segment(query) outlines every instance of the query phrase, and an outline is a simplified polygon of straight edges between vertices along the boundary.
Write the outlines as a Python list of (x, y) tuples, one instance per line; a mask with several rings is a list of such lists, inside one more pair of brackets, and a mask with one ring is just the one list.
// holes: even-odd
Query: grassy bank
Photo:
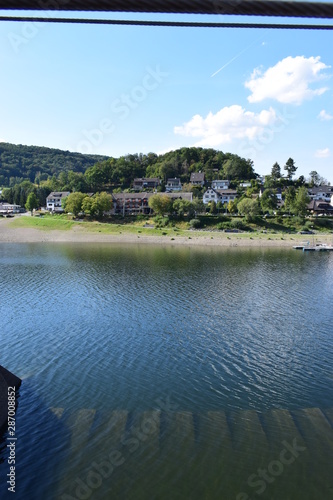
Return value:
[(10, 221), (9, 226), (13, 228), (29, 228), (38, 229), (46, 231), (55, 230), (70, 230), (76, 222), (63, 216), (47, 216), (39, 217), (19, 216)]
[[(73, 230), (81, 232), (99, 233), (115, 235), (124, 233), (129, 234), (155, 235), (159, 236), (168, 235), (174, 236), (187, 234), (186, 228), (186, 224), (181, 223), (176, 226), (172, 226), (163, 228), (151, 227), (143, 227), (150, 221), (108, 221), (102, 222), (85, 220), (79, 221), (74, 220), (70, 217), (65, 215), (46, 215), (42, 217), (19, 216), (8, 222), (8, 226), (12, 228), (25, 228), (38, 229), (44, 231), (58, 230), (63, 231)], [(153, 226), (152, 220), (150, 225)]]
[[(123, 234), (121, 233), (156, 235), (180, 235), (185, 236), (192, 227), (191, 221), (181, 220), (175, 218), (159, 217), (155, 218), (143, 217), (111, 217), (100, 222), (87, 219), (73, 220), (72, 216), (64, 215), (54, 215), (46, 214), (41, 217), (19, 216), (10, 221), (10, 227), (17, 228), (33, 228), (46, 231), (55, 230), (70, 230), (96, 232), (107, 234)], [(333, 218), (324, 217), (320, 218), (278, 217), (267, 218), (257, 217), (254, 221), (248, 222), (243, 217), (213, 216), (206, 215), (197, 217), (195, 234), (207, 234), (207, 231), (217, 233), (232, 231), (241, 235), (247, 233), (254, 237), (257, 233), (271, 235), (278, 234), (285, 235), (296, 234), (301, 231), (309, 231), (321, 234), (333, 234)]]
[(291, 248), (295, 245), (310, 243), (315, 244), (322, 243), (333, 244), (332, 232), (318, 232), (314, 235), (302, 234), (285, 231), (279, 232), (274, 228), (268, 226), (264, 229), (260, 227), (250, 227), (247, 231), (227, 232), (220, 229), (218, 224), (213, 224), (213, 219), (205, 228), (193, 230), (188, 222), (172, 220), (165, 225), (163, 220), (163, 227), (156, 227), (156, 220), (142, 218), (138, 220), (128, 218), (124, 219), (116, 218), (112, 220), (101, 222), (88, 220), (78, 221), (69, 216), (63, 215), (55, 216), (47, 215), (43, 217), (18, 216), (12, 219), (0, 219), (0, 242), (18, 243), (41, 242), (83, 242), (92, 243), (115, 242), (127, 244), (134, 243), (185, 245), (193, 245), (235, 247), (280, 247)]

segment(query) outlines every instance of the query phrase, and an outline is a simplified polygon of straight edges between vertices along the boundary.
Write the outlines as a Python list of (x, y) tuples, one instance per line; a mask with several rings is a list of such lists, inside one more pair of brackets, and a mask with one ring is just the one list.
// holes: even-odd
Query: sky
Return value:
[[(220, 29), (73, 25), (0, 22), (0, 141), (19, 144), (44, 146), (85, 153), (100, 154), (116, 157), (132, 153), (162, 153), (180, 148), (193, 146), (210, 147), (253, 160), (255, 171), (261, 175), (269, 174), (274, 163), (278, 162), (282, 169), (289, 157), (293, 158), (298, 169), (295, 175), (308, 177), (313, 169), (333, 184), (333, 31), (249, 29)], [(145, 19), (229, 22), (297, 22), (301, 20), (247, 18), (236, 16), (195, 16), (151, 14), (88, 13), (88, 17), (118, 19)], [(66, 16), (52, 12), (45, 16)], [(9, 15), (1, 10), (0, 15)]]

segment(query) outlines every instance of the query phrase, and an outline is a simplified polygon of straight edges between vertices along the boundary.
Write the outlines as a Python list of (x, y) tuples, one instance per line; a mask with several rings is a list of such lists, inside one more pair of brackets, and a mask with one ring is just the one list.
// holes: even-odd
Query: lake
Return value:
[[(272, 499), (276, 500), (333, 499), (333, 336), (333, 254), (320, 252), (308, 253), (283, 249), (190, 248), (158, 247), (139, 245), (45, 244), (5, 244), (0, 246), (0, 272), (2, 288), (0, 344), (0, 363), (24, 380), (19, 392), (17, 415), (17, 499), (194, 499)], [(0, 491), (6, 495), (7, 449), (4, 435), (0, 448)]]

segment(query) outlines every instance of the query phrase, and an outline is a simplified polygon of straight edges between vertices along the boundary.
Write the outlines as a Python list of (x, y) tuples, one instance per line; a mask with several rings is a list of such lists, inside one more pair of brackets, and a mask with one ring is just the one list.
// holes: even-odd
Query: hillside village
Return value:
[[(231, 189), (229, 180), (223, 179), (213, 181), (207, 185), (203, 174), (199, 172), (191, 174), (190, 187), (200, 186), (202, 190), (202, 212), (209, 211), (214, 214), (218, 209), (227, 213), (236, 213), (237, 199), (242, 196), (241, 190), (252, 190), (254, 182), (242, 182), (237, 189)], [(149, 215), (153, 213), (153, 209), (148, 202), (152, 197), (157, 195), (157, 189), (161, 183), (158, 178), (135, 178), (131, 191), (111, 193), (112, 207), (108, 210), (108, 214), (133, 215)], [(333, 187), (328, 185), (306, 187), (309, 200), (306, 207), (308, 212), (314, 215), (333, 215)], [(167, 180), (165, 192), (159, 192), (160, 196), (167, 196), (171, 201), (180, 200), (193, 203), (193, 190), (183, 192), (180, 178), (171, 178)], [(46, 198), (46, 207), (35, 207), (53, 213), (64, 213), (66, 209), (65, 199), (70, 195), (70, 191), (53, 191)], [(274, 212), (284, 206), (283, 192), (279, 188), (275, 190), (268, 190), (271, 198), (271, 208)], [(25, 211), (25, 207), (15, 204), (4, 202), (0, 204), (0, 214), (18, 213)], [(250, 195), (252, 199), (261, 199), (265, 192), (264, 179), (260, 179), (259, 193)], [(95, 193), (88, 193), (87, 196), (92, 197)]]
[[(183, 148), (160, 156), (151, 153), (147, 155), (130, 155), (116, 159), (112, 158), (104, 159), (77, 171), (65, 168), (62, 162), (58, 174), (46, 175), (34, 170), (34, 182), (31, 181), (31, 170), (29, 170), (29, 180), (23, 177), (7, 178), (6, 185), (2, 186), (0, 193), (0, 215), (8, 215), (24, 211), (37, 209), (51, 213), (69, 213), (101, 217), (104, 213), (110, 216), (167, 215), (176, 215), (193, 219), (199, 214), (219, 214), (244, 216), (249, 220), (256, 216), (283, 214), (325, 216), (333, 215), (333, 188), (315, 171), (310, 172), (309, 180), (301, 176), (295, 179), (297, 168), (293, 159), (289, 158), (283, 168), (287, 174), (282, 174), (282, 168), (276, 163), (272, 166), (270, 175), (261, 176), (255, 172), (253, 162), (232, 154), (209, 149), (197, 148)], [(165, 206), (159, 207), (159, 200), (165, 200)], [(21, 167), (20, 173), (25, 175)]]

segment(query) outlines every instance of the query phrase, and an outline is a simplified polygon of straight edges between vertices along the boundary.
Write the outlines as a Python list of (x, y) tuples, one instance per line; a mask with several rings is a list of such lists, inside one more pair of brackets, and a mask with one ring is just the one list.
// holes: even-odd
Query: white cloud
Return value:
[(230, 143), (235, 140), (240, 139), (247, 139), (251, 140), (263, 132), (265, 128), (271, 126), (279, 120), (274, 109), (270, 107), (269, 110), (263, 110), (259, 113), (250, 112), (238, 105), (231, 105), (233, 106), (223, 108), (214, 115), (211, 111), (205, 118), (198, 114), (189, 121), (180, 126), (174, 127), (174, 133), (179, 135), (200, 139), (194, 146), (209, 147), (216, 147), (220, 145)]
[(328, 121), (333, 119), (333, 116), (328, 113), (324, 110), (323, 110), (319, 113), (318, 118), (323, 121)]
[(311, 99), (315, 96), (320, 95), (327, 91), (328, 87), (321, 87), (313, 89), (308, 86), (329, 77), (321, 72), (331, 67), (320, 61), (320, 56), (306, 58), (302, 56), (293, 57), (289, 56), (268, 69), (263, 73), (261, 68), (256, 68), (253, 72), (249, 80), (245, 82), (245, 86), (253, 93), (248, 97), (248, 101), (252, 103), (259, 102), (269, 98), (274, 99), (281, 103), (299, 105), (305, 100)]
[(318, 149), (315, 154), (315, 157), (320, 158), (326, 158), (330, 156), (330, 152), (329, 148), (324, 148), (326, 149)]

